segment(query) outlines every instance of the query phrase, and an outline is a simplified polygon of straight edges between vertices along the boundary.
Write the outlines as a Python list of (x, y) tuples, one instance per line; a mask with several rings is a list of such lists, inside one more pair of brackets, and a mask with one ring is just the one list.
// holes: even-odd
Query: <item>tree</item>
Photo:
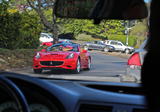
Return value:
[[(56, 17), (54, 13), (55, 0), (27, 0), (27, 1), (31, 8), (35, 10), (39, 16), (41, 20), (41, 21), (45, 27), (49, 29), (52, 33), (54, 37), (54, 43), (58, 41), (58, 29), (56, 23)], [(52, 13), (52, 21), (49, 21), (45, 15), (44, 10), (48, 10), (51, 9)]]
[(83, 27), (84, 24), (85, 26), (85, 22), (81, 20), (75, 19), (62, 19), (58, 18), (57, 21), (58, 24), (59, 22), (58, 26), (59, 24), (60, 30), (61, 32), (59, 33), (73, 33), (74, 35), (75, 36), (76, 36), (81, 33), (82, 33)]
[(12, 6), (10, 1), (6, 1), (4, 0), (4, 2), (0, 3), (0, 48), (16, 49), (19, 48), (37, 48), (38, 45), (39, 47), (39, 37), (40, 33), (42, 30), (42, 26), (38, 17), (35, 12), (31, 10), (27, 12), (25, 11), (21, 11), (17, 10), (14, 4)]
[(85, 20), (71, 19), (63, 20), (65, 19), (60, 19), (61, 22), (58, 23), (61, 23), (61, 29), (62, 33), (67, 33), (72, 32), (76, 36), (81, 33), (85, 32), (86, 33), (97, 37), (101, 37), (103, 39), (104, 37), (104, 39), (110, 36), (111, 35), (115, 34), (120, 35), (122, 35), (124, 32), (125, 27), (122, 24), (120, 20), (105, 20), (103, 21), (98, 25), (93, 24), (93, 21), (91, 20)]
[(147, 36), (148, 28), (147, 23), (147, 19), (142, 20), (144, 21), (139, 22), (133, 27), (132, 28), (130, 32), (131, 37), (132, 36), (135, 36), (136, 38), (136, 47), (138, 48), (146, 38)]
[(10, 14), (8, 10), (9, 8), (9, 2), (8, 2), (4, 0), (3, 0), (1, 4), (0, 2), (0, 38), (1, 36), (0, 41), (0, 47), (5, 48), (9, 48), (14, 49), (15, 45), (14, 45), (16, 41), (16, 36), (17, 38), (19, 34), (19, 30), (21, 18), (19, 14), (18, 12), (17, 14), (17, 12), (13, 14), (11, 12)]
[(29, 11), (31, 12), (25, 12), (21, 13), (21, 18), (19, 32), (20, 30), (19, 40), (17, 42), (17, 46), (20, 48), (37, 48), (38, 45), (39, 47), (39, 41), (40, 31), (41, 33), (43, 26), (42, 28), (42, 24), (40, 24), (40, 21), (38, 17), (34, 11)]

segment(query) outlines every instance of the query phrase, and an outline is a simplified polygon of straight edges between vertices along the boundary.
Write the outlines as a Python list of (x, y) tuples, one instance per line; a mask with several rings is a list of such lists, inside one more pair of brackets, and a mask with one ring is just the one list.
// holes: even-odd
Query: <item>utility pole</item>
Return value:
[(126, 38), (126, 44), (128, 47), (129, 35), (129, 30), (131, 29), (129, 25), (129, 21), (128, 20), (125, 26), (125, 30)]

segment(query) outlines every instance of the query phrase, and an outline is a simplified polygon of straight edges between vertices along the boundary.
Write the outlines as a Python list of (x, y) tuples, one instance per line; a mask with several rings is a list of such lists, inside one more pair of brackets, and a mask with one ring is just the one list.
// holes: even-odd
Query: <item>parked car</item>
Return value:
[[(73, 43), (71, 40), (67, 39), (59, 39), (58, 42), (61, 43)], [(52, 46), (53, 45), (53, 41), (49, 41), (51, 42), (43, 42), (42, 41), (41, 46)]]
[(59, 42), (72, 43), (72, 41), (68, 39), (59, 39)]
[(83, 44), (84, 48), (87, 50), (101, 50), (105, 52), (109, 52), (110, 51), (111, 52), (115, 50), (113, 46), (109, 45), (105, 45), (103, 42), (99, 41), (95, 41), (91, 42), (87, 42)]
[(129, 46), (124, 45), (121, 41), (113, 40), (108, 40), (104, 43), (107, 45), (110, 45), (114, 47), (115, 48), (115, 52), (116, 51), (122, 52), (128, 54), (134, 52), (134, 48)]
[(53, 37), (52, 34), (46, 33), (41, 33), (40, 36), (39, 40), (41, 44), (42, 43), (45, 42), (49, 42), (53, 41)]
[(147, 40), (145, 40), (142, 44), (139, 49), (138, 49), (132, 54), (128, 60), (127, 66), (128, 64), (128, 66), (126, 70), (126, 75), (129, 75), (133, 77), (138, 81), (142, 80), (141, 79), (141, 67), (143, 63), (144, 59), (144, 57), (147, 51), (145, 49), (145, 45), (146, 47)]
[(45, 69), (53, 69), (57, 68), (71, 70), (75, 73), (79, 73), (81, 69), (85, 69), (89, 70), (91, 66), (91, 57), (87, 50), (84, 50), (79, 47), (81, 46), (77, 44), (67, 43), (58, 43), (51, 46), (46, 49), (46, 52), (41, 51), (36, 53), (36, 54), (33, 59), (33, 69), (35, 73), (40, 73)]

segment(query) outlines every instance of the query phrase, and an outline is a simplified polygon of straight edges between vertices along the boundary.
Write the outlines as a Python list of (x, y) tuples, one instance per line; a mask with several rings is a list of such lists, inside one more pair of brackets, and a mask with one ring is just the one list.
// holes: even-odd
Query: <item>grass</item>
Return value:
[(29, 66), (33, 65), (32, 64), (32, 60), (34, 53), (34, 49), (17, 49), (13, 50), (5, 49), (0, 48), (0, 70), (3, 70), (13, 68), (19, 68)]

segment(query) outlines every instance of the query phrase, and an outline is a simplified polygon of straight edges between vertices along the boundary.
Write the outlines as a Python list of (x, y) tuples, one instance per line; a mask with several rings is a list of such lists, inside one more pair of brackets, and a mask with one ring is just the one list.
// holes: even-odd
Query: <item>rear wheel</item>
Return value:
[(88, 50), (88, 46), (84, 46), (84, 49), (87, 50)]
[(78, 59), (77, 62), (76, 68), (73, 72), (77, 74), (80, 73), (81, 69), (80, 59)]
[(34, 69), (34, 73), (38, 74), (42, 73), (42, 69)]
[(106, 46), (103, 50), (104, 52), (108, 52), (109, 50)]
[(129, 54), (130, 52), (130, 50), (129, 49), (125, 49), (125, 54)]

